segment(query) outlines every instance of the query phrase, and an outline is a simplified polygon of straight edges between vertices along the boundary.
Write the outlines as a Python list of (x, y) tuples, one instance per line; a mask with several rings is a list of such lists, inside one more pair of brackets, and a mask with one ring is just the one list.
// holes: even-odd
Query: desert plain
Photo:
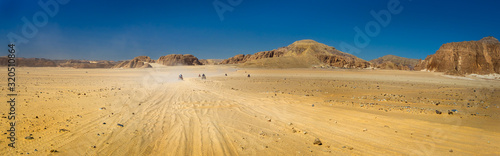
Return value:
[[(6, 117), (9, 109), (6, 86), (7, 74), (0, 75), (2, 92), (0, 110), (0, 154), (5, 155), (500, 155), (500, 81), (470, 76), (464, 77), (449, 76), (436, 72), (354, 69), (277, 69), (241, 68), (227, 65), (185, 66), (165, 66), (154, 64), (153, 68), (141, 69), (80, 69), (57, 67), (16, 67), (17, 102), (16, 107), (16, 149), (8, 147), (8, 138), (9, 121)], [(198, 74), (207, 74), (207, 80), (199, 79)], [(184, 74), (184, 80), (178, 80), (178, 74)]]

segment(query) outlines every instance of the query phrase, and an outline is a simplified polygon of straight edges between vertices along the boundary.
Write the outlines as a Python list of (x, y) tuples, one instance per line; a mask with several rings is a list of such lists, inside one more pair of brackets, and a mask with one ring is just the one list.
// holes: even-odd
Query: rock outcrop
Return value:
[(383, 69), (400, 70), (414, 70), (414, 68), (419, 62), (419, 60), (417, 59), (413, 59), (401, 57), (393, 55), (387, 55), (370, 61), (368, 62), (372, 63), (372, 67)]
[(154, 60), (147, 56), (138, 56), (131, 60), (125, 61), (122, 62), (114, 66), (113, 68), (152, 68), (152, 66), (148, 63), (154, 63)]
[(179, 54), (169, 54), (171, 55), (161, 56), (157, 61), (157, 63), (160, 64), (168, 66), (187, 65), (203, 65), (196, 57), (190, 54), (183, 54), (185, 55)]
[(416, 69), (441, 72), (445, 72), (447, 74), (457, 75), (474, 74), (487, 74), (496, 73), (500, 74), (500, 43), (495, 37), (486, 37), (478, 41), (469, 41), (449, 43), (442, 45), (440, 48), (435, 54), (427, 56), (425, 60), (420, 62)]
[[(273, 61), (271, 59), (287, 57), (292, 59), (280, 59), (283, 60), (298, 60), (302, 60), (301, 64), (309, 66), (320, 65), (332, 66), (336, 67), (349, 68), (365, 68), (369, 66), (368, 62), (350, 54), (342, 52), (334, 48), (317, 42), (313, 40), (301, 40), (296, 42), (286, 47), (282, 47), (274, 50), (268, 51), (259, 52), (254, 54), (250, 54), (246, 55), (240, 54), (225, 60), (220, 63), (223, 64), (240, 64), (244, 63), (251, 64), (256, 64), (258, 61), (261, 65), (264, 62), (256, 60), (268, 59), (268, 61)], [(289, 62), (283, 62), (281, 63), (293, 65), (293, 63)]]

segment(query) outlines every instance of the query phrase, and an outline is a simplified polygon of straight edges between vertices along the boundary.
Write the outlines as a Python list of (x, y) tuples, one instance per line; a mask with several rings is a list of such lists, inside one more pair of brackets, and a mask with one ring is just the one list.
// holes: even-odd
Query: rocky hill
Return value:
[(333, 47), (331, 47), (313, 40), (301, 40), (295, 42), (288, 46), (269, 51), (258, 52), (254, 54), (250, 54), (246, 55), (240, 54), (223, 61), (219, 64), (242, 64), (243, 66), (262, 67), (276, 67), (280, 68), (299, 67), (309, 67), (319, 65), (338, 67), (343, 68), (365, 68), (369, 66), (368, 62), (353, 55), (339, 51)]
[(372, 65), (374, 67), (382, 69), (401, 70), (413, 70), (415, 66), (419, 63), (419, 60), (417, 59), (413, 59), (401, 57), (393, 55), (388, 55), (369, 61)]
[(185, 55), (179, 54), (169, 54), (171, 55), (162, 56), (158, 59), (156, 63), (168, 66), (189, 65), (203, 65), (196, 57), (190, 54), (183, 54)]
[(483, 74), (500, 73), (500, 43), (495, 37), (486, 37), (478, 41), (469, 41), (449, 43), (442, 45), (438, 51), (435, 54), (427, 56), (425, 60), (419, 63), (416, 69), (441, 72), (454, 75), (477, 74)]
[(121, 62), (113, 67), (114, 68), (152, 68), (152, 66), (148, 63), (154, 63), (154, 60), (147, 56), (137, 56), (139, 57), (135, 57), (134, 59)]

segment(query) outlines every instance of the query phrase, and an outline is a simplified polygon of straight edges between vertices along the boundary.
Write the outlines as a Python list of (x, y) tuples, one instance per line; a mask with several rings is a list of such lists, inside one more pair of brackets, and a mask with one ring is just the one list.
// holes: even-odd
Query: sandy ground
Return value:
[[(15, 149), (8, 147), (7, 132), (9, 122), (6, 118), (8, 112), (6, 82), (6, 73), (0, 75), (1, 82), (0, 131), (0, 154), (5, 155), (203, 155), (500, 155), (500, 81), (475, 78), (462, 79), (444, 76), (440, 73), (397, 71), (298, 69), (237, 69), (226, 66), (166, 67), (156, 66), (152, 69), (83, 69), (61, 68), (16, 68), (18, 89), (17, 108), (17, 140)], [(185, 76), (184, 82), (176, 79), (180, 72)], [(207, 81), (197, 77), (200, 73), (207, 74)], [(319, 145), (312, 144), (317, 138), (323, 143)], [(447, 113), (455, 108), (453, 114)], [(437, 115), (436, 110), (443, 113)]]

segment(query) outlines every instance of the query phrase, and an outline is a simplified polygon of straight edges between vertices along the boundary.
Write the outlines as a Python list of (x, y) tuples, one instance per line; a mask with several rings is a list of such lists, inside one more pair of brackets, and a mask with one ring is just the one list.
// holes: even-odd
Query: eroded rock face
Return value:
[(194, 56), (190, 54), (183, 54), (185, 55), (179, 54), (169, 54), (171, 55), (161, 56), (156, 63), (168, 66), (187, 65), (202, 65), (202, 63)]
[(148, 63), (154, 63), (154, 60), (147, 56), (138, 56), (131, 60), (121, 62), (112, 68), (149, 68), (153, 67)]
[(239, 54), (235, 56), (228, 59), (222, 61), (220, 64), (234, 64), (245, 63), (245, 62), (259, 59), (268, 58), (278, 57), (283, 56), (284, 52), (284, 50), (281, 49), (269, 51), (258, 52), (252, 55), (252, 54), (245, 55), (243, 54)]
[(500, 73), (500, 42), (496, 38), (492, 37), (486, 37), (478, 41), (469, 41), (449, 43), (442, 45), (440, 48), (435, 54), (427, 56), (427, 58), (418, 65), (417, 69), (423, 69), (431, 71), (444, 72), (447, 74), (457, 75), (472, 74), (483, 74)]
[(356, 57), (349, 57), (338, 55), (318, 55), (317, 57), (321, 62), (325, 63), (330, 66), (348, 68), (366, 68), (370, 66), (370, 63)]
[(313, 57), (317, 59), (316, 61), (312, 61), (308, 59), (303, 61), (311, 61), (305, 64), (315, 65), (319, 65), (318, 62), (323, 65), (333, 66), (337, 67), (354, 68), (365, 68), (369, 66), (369, 63), (366, 61), (356, 57), (350, 54), (342, 52), (332, 47), (317, 42), (313, 40), (301, 40), (296, 42), (286, 47), (282, 47), (274, 50), (268, 51), (259, 52), (254, 54), (250, 54), (246, 55), (240, 54), (225, 60), (220, 63), (223, 64), (239, 64), (249, 62), (256, 60), (268, 58), (289, 57)]
[(372, 65), (374, 67), (382, 69), (401, 70), (413, 70), (415, 67), (419, 62), (419, 60), (417, 59), (413, 59), (407, 58), (391, 55), (387, 55), (382, 57), (369, 61)]

